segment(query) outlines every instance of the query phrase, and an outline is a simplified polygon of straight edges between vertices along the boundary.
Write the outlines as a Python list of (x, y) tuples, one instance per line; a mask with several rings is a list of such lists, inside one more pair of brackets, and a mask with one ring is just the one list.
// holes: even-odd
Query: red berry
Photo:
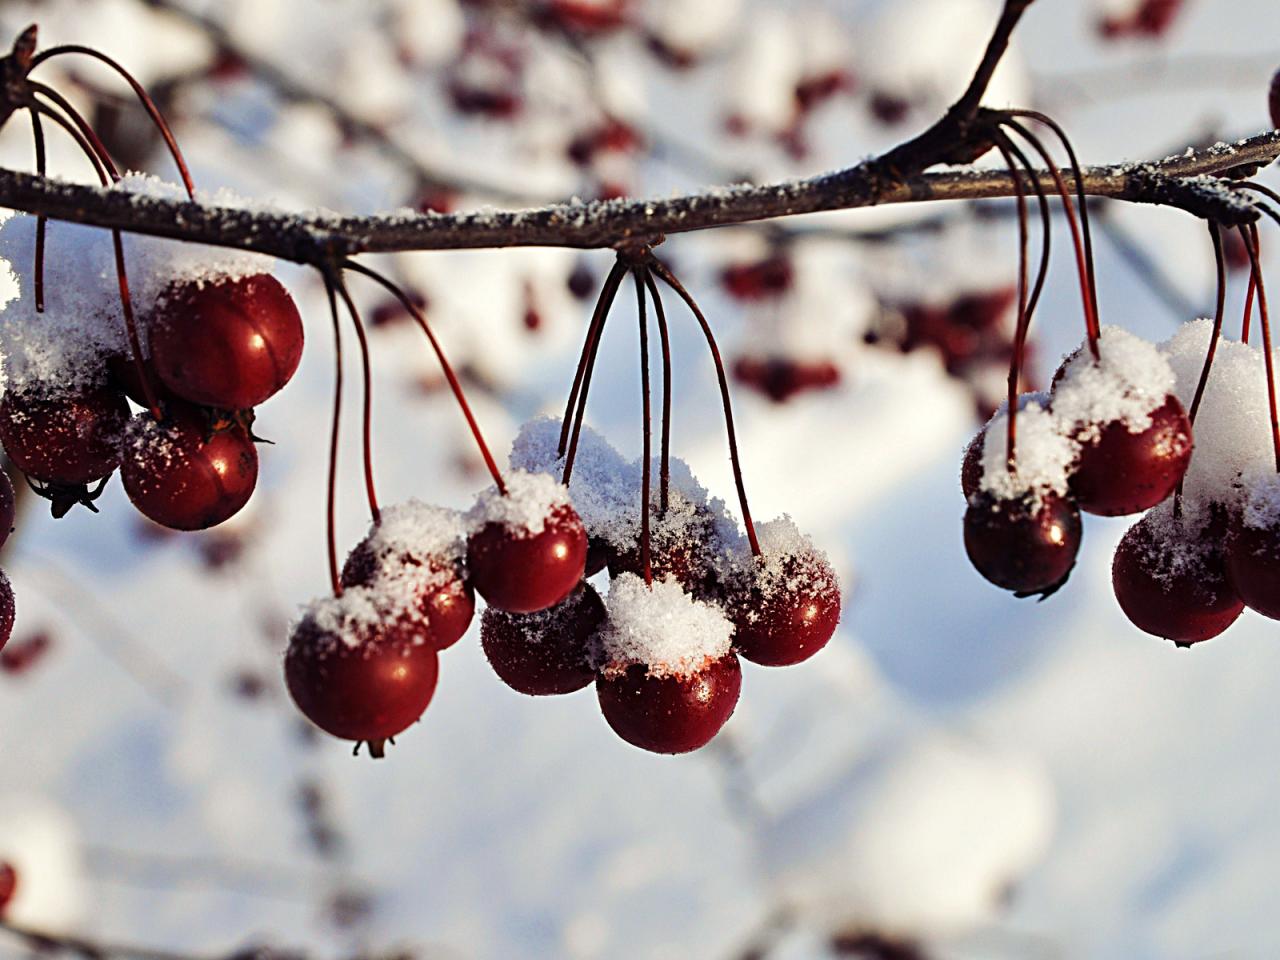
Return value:
[(394, 737), (419, 719), (433, 697), (438, 675), (438, 653), (406, 619), (374, 624), (346, 622), (335, 628), (324, 627), (313, 617), (306, 617), (294, 628), (285, 661), (285, 676), (290, 695), (303, 714), (317, 726), (338, 738), (369, 743), (375, 756), (380, 754), (380, 742)]
[(1272, 619), (1280, 619), (1280, 532), (1273, 526), (1261, 528), (1240, 524), (1229, 540), (1226, 556), (1228, 576), (1233, 589), (1246, 606)]
[(840, 619), (841, 595), (834, 572), (821, 554), (793, 555), (775, 563), (777, 571), (768, 571), (769, 560), (765, 558), (766, 571), (762, 578), (764, 590), (758, 584), (740, 592), (730, 605), (730, 615), (735, 626), (734, 647), (741, 656), (752, 662), (766, 666), (787, 666), (805, 661), (822, 649), (830, 640)]
[[(684, 501), (675, 501), (665, 516), (659, 516), (655, 505), (651, 511), (650, 534), (650, 566), (653, 578), (659, 581), (671, 575), (697, 598), (707, 597), (718, 592), (718, 577), (715, 567), (717, 540), (714, 516), (709, 509)], [(614, 549), (608, 560), (609, 574), (612, 580), (627, 572), (644, 578), (640, 545), (638, 541), (624, 550)]]
[(6, 392), (0, 404), (0, 439), (9, 458), (28, 476), (47, 483), (72, 486), (91, 483), (110, 475), (119, 462), (119, 440), (130, 414), (124, 395), (114, 390), (100, 387), (73, 391), (18, 390)]
[(985, 451), (985, 444), (987, 428), (985, 427), (971, 439), (964, 452), (961, 469), (961, 484), (962, 492), (966, 500), (973, 498), (979, 491), (984, 472), (983, 463)]
[(0, 651), (0, 671), (15, 675), (23, 674), (42, 659), (52, 645), (52, 639), (48, 633), (42, 632), (9, 644)]
[(1123, 421), (1114, 421), (1101, 426), (1090, 440), (1082, 439), (1080, 455), (1071, 479), (1071, 491), (1082, 511), (1104, 516), (1119, 516), (1143, 511), (1161, 502), (1174, 491), (1186, 470), (1192, 454), (1193, 444), (1191, 426), (1180, 402), (1170, 395), (1162, 406), (1152, 412), (1150, 426), (1137, 433), (1131, 432)]
[(1187, 521), (1172, 518), (1167, 510), (1149, 513), (1127, 531), (1115, 551), (1112, 572), (1113, 586), (1117, 600), (1127, 617), (1142, 631), (1168, 639), (1181, 646), (1188, 646), (1223, 633), (1241, 614), (1244, 604), (1229, 582), (1222, 547), (1226, 525), (1217, 519), (1200, 530)]
[(270, 275), (263, 274), (208, 282), (183, 282), (172, 284), (160, 298), (151, 317), (149, 333), (152, 362), (160, 380), (177, 395), (197, 404), (224, 409), (247, 409), (260, 404), (281, 389), (292, 378), (301, 358), (304, 338), (302, 322), (294, 302), (283, 286)]
[(694, 672), (682, 675), (652, 676), (644, 665), (633, 665), (615, 674), (600, 674), (596, 681), (597, 694), (603, 715), (611, 728), (623, 739), (641, 749), (664, 754), (686, 753), (704, 746), (718, 733), (733, 712), (740, 693), (741, 669), (736, 655), (731, 653)]
[(0, 469), (0, 547), (4, 544), (13, 531), (16, 518), (16, 500), (14, 488), (7, 471)]
[(1037, 499), (1003, 500), (984, 492), (971, 499), (964, 520), (964, 542), (969, 559), (980, 574), (995, 585), (1021, 596), (1049, 595), (1064, 583), (1074, 565), (1081, 540), (1082, 528), (1079, 512), (1071, 501), (1051, 492), (1045, 492)]
[[(406, 572), (421, 584), (417, 591), (417, 606), (426, 619), (431, 644), (438, 652), (451, 647), (465, 634), (471, 623), (475, 609), (474, 590), (465, 580), (456, 564), (430, 557), (403, 556), (390, 561), (401, 568), (391, 575), (402, 575)], [(342, 571), (341, 582), (344, 587), (375, 586), (385, 569), (386, 558), (378, 558), (369, 547), (367, 539), (356, 546), (348, 556)]]
[(721, 282), (729, 294), (739, 300), (750, 301), (780, 295), (788, 291), (794, 283), (794, 267), (790, 257), (784, 254), (775, 254), (762, 260), (732, 265), (721, 271)]
[(776, 403), (784, 403), (792, 397), (808, 390), (829, 388), (838, 384), (841, 379), (839, 368), (830, 361), (803, 361), (780, 357), (763, 358), (743, 357), (734, 362), (733, 375), (738, 381), (759, 391)]
[(1280, 71), (1279, 69), (1273, 77), (1270, 89), (1269, 98), (1270, 117), (1274, 128), (1280, 128)]
[(0, 651), (4, 648), (11, 636), (14, 624), (16, 609), (14, 596), (11, 584), (7, 576), (0, 570)]
[(485, 610), (481, 623), (481, 643), (487, 658), (500, 679), (517, 692), (533, 696), (567, 694), (586, 687), (595, 676), (590, 661), (589, 643), (596, 630), (605, 618), (605, 607), (597, 592), (588, 584), (582, 583), (570, 596), (552, 608), (534, 614), (512, 614), (490, 607)]
[(12, 901), (16, 893), (18, 885), (18, 875), (16, 869), (8, 862), (0, 861), (0, 917), (4, 916), (5, 910)]
[(244, 428), (236, 424), (213, 426), (203, 410), (183, 404), (168, 403), (164, 422), (157, 423), (149, 412), (139, 413), (130, 425), (121, 464), (121, 477), (130, 500), (141, 513), (160, 525), (180, 530), (198, 530), (215, 526), (237, 513), (248, 502), (256, 484), (258, 468), (257, 451)]
[(546, 518), (541, 531), (531, 534), (499, 522), (488, 522), (468, 539), (467, 565), (474, 587), (490, 605), (512, 613), (532, 613), (547, 609), (567, 597), (583, 578), (587, 551), (587, 534), (576, 512), (568, 505), (555, 507)]

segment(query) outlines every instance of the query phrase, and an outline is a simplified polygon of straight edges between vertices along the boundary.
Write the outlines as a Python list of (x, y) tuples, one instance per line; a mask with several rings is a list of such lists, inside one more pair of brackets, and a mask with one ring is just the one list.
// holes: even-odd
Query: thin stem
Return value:
[(50, 101), (70, 118), (91, 146), (93, 151), (101, 160), (114, 182), (120, 180), (120, 173), (106, 146), (88, 122), (65, 97), (56, 90), (43, 84), (32, 81), (30, 85), (32, 91)]
[[(1241, 343), (1248, 345), (1251, 331), (1251, 322), (1257, 290), (1257, 278), (1251, 268), (1245, 301), (1245, 306), (1241, 330)], [(1248, 243), (1248, 236), (1247, 229), (1242, 226), (1239, 231), (1245, 239), (1246, 247)]]
[(665, 516), (669, 503), (671, 421), (672, 417), (672, 365), (668, 324), (660, 293), (649, 269), (646, 265), (641, 270), (655, 311), (661, 342), (663, 369), (663, 404), (661, 442), (659, 516)]
[(1084, 243), (1084, 248), (1094, 315), (1100, 316), (1097, 295), (1097, 287), (1094, 260), (1094, 254), (1083, 170), (1071, 141), (1064, 129), (1059, 123), (1047, 115), (1038, 111), (1015, 109), (1004, 111), (1011, 115), (1032, 119), (1050, 128), (1055, 134), (1064, 148), (1075, 179), (1077, 200)]
[(336, 496), (343, 385), (343, 368), (341, 326), (339, 319), (334, 277), (326, 270), (323, 277), (332, 320), (335, 354), (334, 398), (329, 451), (326, 516), (327, 551), (332, 590), (335, 597), (341, 597), (343, 593), (337, 558), (336, 533)]
[[(44, 258), (47, 223), (47, 217), (39, 214), (36, 221), (36, 231), (34, 265), (34, 288), (35, 306), (37, 313), (44, 313)], [(47, 172), (46, 146), (40, 112), (33, 104), (28, 109), (31, 121), (35, 152), (36, 172), (43, 177)]]
[(345, 305), (354, 325), (361, 357), (363, 389), (362, 400), (362, 440), (364, 479), (372, 522), (375, 526), (380, 524), (381, 516), (374, 478), (372, 439), (372, 378), (369, 347), (365, 328), (355, 304), (340, 273), (335, 278), (335, 286)]
[(464, 417), (483, 460), (499, 492), (505, 496), (507, 490), (500, 471), (467, 400), (461, 384), (432, 329), (421, 309), (407, 293), (385, 276), (349, 258), (342, 263), (343, 268), (357, 273), (379, 284), (398, 300), (414, 319), (427, 338)]
[(1016, 120), (1008, 119), (1001, 124), (1017, 132), (1041, 156), (1049, 170), (1062, 201), (1064, 212), (1067, 218), (1074, 244), (1084, 310), (1086, 331), (1091, 352), (1095, 361), (1100, 359), (1098, 340), (1100, 336), (1100, 326), (1097, 314), (1094, 309), (1094, 297), (1084, 247), (1082, 232), (1071, 197), (1061, 174), (1042, 142), (1024, 126)]
[(184, 157), (168, 124), (158, 107), (142, 85), (119, 63), (104, 53), (82, 45), (61, 45), (46, 49), (33, 58), (31, 70), (42, 62), (55, 56), (74, 53), (90, 56), (109, 66), (128, 83), (157, 128), (177, 167), (188, 196), (194, 200), (195, 196), (193, 181)]
[[(593, 318), (594, 333), (591, 338), (590, 346), (577, 400), (577, 406), (567, 448), (564, 454), (564, 463), (562, 482), (565, 486), (569, 484), (575, 462), (581, 431), (585, 422), (585, 413), (589, 391), (604, 327), (626, 269), (619, 258), (609, 275), (602, 292), (598, 322)], [(562, 438), (565, 429), (562, 423)]]
[(701, 326), (715, 365), (722, 399), (731, 461), (744, 522), (753, 555), (759, 557), (762, 553), (751, 516), (742, 472), (733, 418), (730, 390), (722, 358), (711, 327), (696, 302), (679, 281), (662, 262), (654, 258), (649, 263), (650, 269), (671, 288), (686, 304)]
[(651, 430), (651, 401), (648, 332), (644, 284), (639, 271), (634, 269), (633, 274), (636, 295), (639, 327), (642, 403), (642, 476), (640, 518), (641, 527), (640, 546), (641, 563), (646, 584), (651, 586), (653, 581), (651, 554), (651, 542), (650, 519), (652, 443)]
[(996, 141), (996, 146), (1014, 178), (1016, 194), (1019, 246), (1019, 262), (1017, 286), (1018, 306), (1014, 349), (1011, 358), (1007, 386), (1006, 451), (1006, 469), (1011, 474), (1016, 473), (1016, 421), (1023, 334), (1027, 318), (1029, 271), (1029, 233), (1026, 197), (1013, 156), (1006, 145), (1008, 138), (1001, 135)]
[(1277, 472), (1280, 473), (1280, 415), (1278, 415), (1273, 351), (1266, 291), (1260, 260), (1257, 227), (1250, 225), (1248, 240), (1246, 246), (1250, 257), (1252, 270), (1256, 276), (1258, 303), (1267, 381), (1268, 398), (1272, 429), (1272, 436)]
[(565, 458), (576, 404), (590, 365), (612, 302), (625, 271), (621, 261), (616, 261), (603, 285), (585, 336), (582, 350), (562, 421), (558, 450), (560, 458)]
[(1035, 281), (1032, 286), (1026, 313), (1026, 319), (1022, 332), (1022, 345), (1019, 349), (1024, 349), (1030, 326), (1041, 298), (1047, 279), (1051, 256), (1053, 225), (1052, 212), (1047, 195), (1041, 182), (1034, 174), (1034, 170), (1024, 152), (1009, 137), (1002, 135), (1004, 144), (1027, 172), (1040, 209), (1042, 229), (1042, 239), (1040, 260)]

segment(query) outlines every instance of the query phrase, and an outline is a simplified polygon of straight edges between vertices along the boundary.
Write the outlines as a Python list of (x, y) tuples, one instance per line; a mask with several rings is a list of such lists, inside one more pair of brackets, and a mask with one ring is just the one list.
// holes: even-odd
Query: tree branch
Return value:
[[(476, 212), (451, 215), (401, 213), (375, 216), (304, 215), (258, 209), (231, 208), (137, 195), (117, 189), (106, 190), (0, 169), (0, 205), (57, 219), (180, 240), (255, 251), (300, 263), (325, 263), (332, 257), (360, 253), (529, 246), (605, 248), (630, 240), (825, 211), (858, 208), (874, 204), (1009, 197), (1016, 191), (1010, 174), (993, 170), (953, 170), (922, 174), (903, 181), (890, 180), (877, 159), (848, 169), (810, 179), (768, 185), (731, 187), (664, 200), (624, 200), (555, 206), (519, 211)], [(1211, 177), (1234, 176), (1272, 163), (1280, 153), (1280, 130), (1155, 162), (1087, 168), (1084, 189), (1093, 196), (1174, 206), (1233, 225), (1258, 219), (1251, 201), (1226, 190)], [(1054, 188), (1051, 174), (1040, 170), (1036, 175), (1046, 189)]]

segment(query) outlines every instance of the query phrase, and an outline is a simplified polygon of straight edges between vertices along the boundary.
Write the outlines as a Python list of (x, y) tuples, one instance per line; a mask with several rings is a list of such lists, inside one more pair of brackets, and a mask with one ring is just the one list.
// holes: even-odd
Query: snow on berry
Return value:
[(496, 486), (492, 486), (482, 493), (466, 516), (469, 529), (476, 532), (489, 524), (498, 524), (522, 539), (542, 533), (550, 516), (560, 508), (571, 508), (569, 490), (552, 475), (515, 469), (504, 475), (506, 494), (499, 492)]
[(380, 522), (372, 525), (366, 538), (361, 542), (383, 573), (391, 573), (395, 567), (411, 564), (422, 565), (429, 561), (452, 564), (461, 563), (465, 556), (465, 543), (467, 531), (464, 514), (459, 511), (426, 503), (415, 498), (383, 508)]
[(762, 553), (759, 558), (739, 554), (739, 563), (748, 560), (754, 586), (767, 598), (812, 583), (836, 586), (832, 567), (827, 554), (816, 546), (810, 536), (800, 531), (792, 518), (785, 514), (777, 519), (754, 525)]
[(1030, 399), (1020, 403), (1016, 423), (1015, 460), (1014, 469), (1009, 470), (1007, 460), (1007, 411), (1003, 409), (991, 419), (984, 430), (981, 462), (982, 470), (979, 488), (1003, 500), (1016, 500), (1028, 495), (1037, 500), (1046, 493), (1065, 495), (1068, 488), (1070, 469), (1079, 452), (1078, 444), (1062, 430), (1062, 421), (1040, 401)]
[(1242, 519), (1245, 526), (1259, 530), (1280, 529), (1280, 475), (1276, 474), (1274, 469), (1250, 485), (1244, 504)]
[[(386, 627), (393, 625), (412, 626), (425, 623), (426, 617), (418, 603), (419, 594), (418, 585), (411, 578), (389, 577), (367, 586), (355, 586), (344, 589), (341, 596), (326, 595), (304, 606), (301, 616), (291, 629), (292, 637), (305, 636), (312, 648), (309, 652), (312, 656), (323, 657), (343, 646), (354, 649), (363, 645), (372, 637), (381, 637)], [(426, 643), (425, 632), (416, 630), (411, 645)], [(298, 629), (304, 624), (310, 626), (306, 631)]]
[[(1221, 339), (1196, 419), (1196, 446), (1184, 478), (1184, 500), (1241, 504), (1248, 491), (1241, 481), (1261, 471), (1274, 471), (1264, 358), (1261, 351), (1248, 344)], [(1160, 347), (1176, 375), (1176, 395), (1189, 410), (1201, 375), (1214, 324), (1205, 318), (1188, 323)]]
[(1083, 345), (1065, 360), (1053, 388), (1052, 409), (1065, 425), (1073, 425), (1078, 440), (1083, 444), (1098, 439), (1106, 425), (1120, 421), (1133, 433), (1139, 433), (1151, 427), (1153, 414), (1173, 392), (1178, 381), (1171, 366), (1158, 347), (1119, 327), (1107, 326), (1102, 328), (1098, 343), (1099, 359), (1095, 360), (1088, 345)]
[(607, 676), (620, 674), (633, 665), (645, 666), (650, 677), (688, 677), (729, 653), (733, 628), (721, 609), (713, 604), (694, 599), (676, 579), (670, 577), (647, 584), (641, 577), (624, 572), (612, 582), (606, 601), (607, 621), (597, 634), (595, 656), (597, 668)]

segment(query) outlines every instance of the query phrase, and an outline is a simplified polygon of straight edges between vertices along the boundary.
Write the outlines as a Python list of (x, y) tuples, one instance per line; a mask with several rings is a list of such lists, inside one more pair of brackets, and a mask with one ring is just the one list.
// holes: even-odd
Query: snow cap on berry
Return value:
[[(584, 425), (579, 438), (569, 490), (575, 508), (590, 537), (606, 537), (611, 526), (631, 502), (640, 483), (640, 474), (600, 433)], [(562, 421), (555, 417), (539, 417), (524, 424), (514, 442), (510, 456), (510, 464), (513, 469), (542, 474), (563, 475), (564, 461), (559, 455), (559, 439)]]
[(1098, 343), (1099, 359), (1095, 362), (1091, 349), (1085, 343), (1064, 362), (1061, 380), (1053, 388), (1053, 410), (1066, 426), (1074, 428), (1081, 442), (1095, 440), (1109, 423), (1123, 422), (1131, 433), (1139, 433), (1151, 426), (1151, 414), (1163, 405), (1175, 389), (1176, 376), (1158, 347), (1117, 326), (1102, 327)]
[(513, 469), (503, 477), (508, 492), (501, 494), (494, 485), (482, 493), (466, 516), (469, 530), (477, 531), (491, 523), (499, 524), (521, 537), (532, 537), (541, 533), (552, 514), (562, 509), (572, 509), (568, 489), (554, 477), (545, 473), (533, 473)]
[(752, 557), (748, 551), (744, 556), (750, 560), (754, 582), (753, 586), (766, 598), (778, 594), (793, 593), (810, 585), (825, 589), (839, 589), (833, 568), (826, 553), (817, 547), (809, 536), (800, 531), (790, 516), (784, 515), (755, 527), (762, 552), (759, 558)]
[(1222, 546), (1221, 537), (1209, 529), (1215, 515), (1210, 504), (1183, 500), (1179, 512), (1174, 510), (1175, 500), (1171, 497), (1150, 510), (1139, 522), (1146, 535), (1134, 539), (1133, 545), (1142, 566), (1155, 580), (1173, 587), (1186, 578), (1208, 577), (1210, 570), (1220, 563)]
[(718, 606), (694, 599), (672, 576), (648, 586), (642, 578), (630, 573), (623, 573), (612, 582), (606, 599), (607, 619), (596, 638), (596, 668), (607, 674), (622, 672), (631, 665), (644, 665), (652, 677), (689, 676), (730, 652), (733, 626)]
[[(1184, 501), (1234, 503), (1242, 507), (1250, 476), (1274, 472), (1274, 467), (1264, 357), (1255, 346), (1221, 338), (1195, 423), (1196, 445), (1184, 479)], [(1185, 409), (1189, 411), (1201, 376), (1214, 324), (1206, 318), (1187, 323), (1161, 347), (1176, 376), (1176, 392)]]
[[(383, 636), (390, 626), (407, 627), (417, 624), (425, 624), (426, 617), (419, 604), (419, 583), (408, 577), (389, 577), (378, 581), (374, 585), (349, 587), (339, 596), (324, 596), (305, 606), (299, 619), (291, 629), (292, 643), (303, 637), (314, 647), (310, 652), (313, 656), (322, 657), (342, 647), (359, 648), (372, 638)], [(411, 642), (415, 645), (427, 642), (427, 631), (423, 629), (413, 631)], [(397, 637), (410, 640), (408, 632), (397, 630)]]
[(464, 514), (459, 511), (425, 503), (413, 497), (405, 502), (385, 507), (382, 511), (380, 523), (372, 525), (363, 545), (381, 565), (407, 560), (422, 564), (433, 560), (449, 565), (461, 562), (466, 552), (466, 527)]
[(1016, 423), (1015, 462), (1012, 472), (1007, 466), (1007, 411), (998, 412), (989, 422), (985, 430), (983, 445), (982, 472), (979, 488), (1003, 500), (1018, 500), (1029, 495), (1035, 501), (1047, 493), (1067, 494), (1070, 468), (1078, 455), (1078, 444), (1063, 431), (1063, 422), (1038, 401), (1020, 402)]

